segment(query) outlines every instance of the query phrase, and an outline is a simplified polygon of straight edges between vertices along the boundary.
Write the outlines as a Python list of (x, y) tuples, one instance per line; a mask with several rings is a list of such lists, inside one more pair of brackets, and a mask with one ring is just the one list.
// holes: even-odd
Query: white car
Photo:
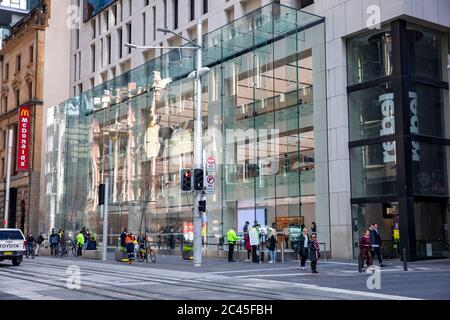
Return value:
[(21, 230), (17, 229), (0, 229), (0, 262), (4, 260), (11, 260), (14, 266), (19, 266), (23, 259), (23, 257), (26, 253), (26, 240)]

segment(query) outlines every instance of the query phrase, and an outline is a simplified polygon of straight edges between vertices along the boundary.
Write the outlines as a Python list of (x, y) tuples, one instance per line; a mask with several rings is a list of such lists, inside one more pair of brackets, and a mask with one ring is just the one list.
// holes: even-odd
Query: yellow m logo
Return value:
[(30, 115), (30, 111), (27, 109), (22, 109), (20, 112), (20, 116), (23, 117), (29, 117)]

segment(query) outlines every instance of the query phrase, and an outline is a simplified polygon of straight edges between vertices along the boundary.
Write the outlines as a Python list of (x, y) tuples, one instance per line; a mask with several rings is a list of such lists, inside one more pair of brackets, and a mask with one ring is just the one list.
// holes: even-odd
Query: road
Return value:
[[(111, 262), (92, 261), (77, 259), (62, 259), (50, 257), (38, 257), (34, 260), (25, 260), (20, 267), (12, 267), (9, 262), (0, 262), (0, 300), (26, 299), (31, 300), (191, 300), (331, 300), (377, 300), (450, 299), (450, 264), (448, 260), (413, 264), (406, 273), (399, 265), (389, 265), (381, 270), (381, 290), (368, 290), (367, 285), (368, 274), (359, 274), (353, 262), (320, 262), (319, 267), (320, 275), (299, 270), (297, 262), (288, 262), (281, 264), (228, 263), (223, 261), (206, 261), (203, 268), (193, 268), (190, 263), (173, 257), (160, 258), (156, 264), (146, 264), (130, 265)], [(72, 270), (80, 271), (80, 288), (74, 287), (76, 276)]]

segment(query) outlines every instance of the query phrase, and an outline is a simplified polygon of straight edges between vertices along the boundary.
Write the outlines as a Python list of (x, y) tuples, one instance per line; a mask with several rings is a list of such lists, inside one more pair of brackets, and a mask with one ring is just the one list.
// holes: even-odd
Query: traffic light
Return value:
[(195, 169), (194, 172), (194, 190), (199, 191), (203, 191), (204, 189), (204, 170), (202, 169)]
[(206, 200), (202, 200), (200, 201), (199, 202), (199, 212), (206, 212)]
[(180, 176), (181, 178), (180, 184), (182, 192), (183, 191), (191, 191), (192, 187), (192, 173), (190, 169), (182, 169), (181, 172)]

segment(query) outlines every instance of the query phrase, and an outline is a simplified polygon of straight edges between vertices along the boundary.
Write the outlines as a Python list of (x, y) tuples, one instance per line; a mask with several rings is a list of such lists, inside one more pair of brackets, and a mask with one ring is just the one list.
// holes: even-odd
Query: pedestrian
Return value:
[(271, 233), (268, 239), (268, 244), (269, 256), (270, 258), (269, 263), (275, 263), (276, 259), (275, 255), (276, 243), (277, 242), (276, 235), (273, 233)]
[(125, 238), (125, 244), (128, 256), (129, 264), (132, 264), (134, 260), (133, 254), (134, 252), (134, 248), (132, 234), (128, 232)]
[(311, 232), (312, 234), (316, 234), (317, 231), (316, 230), (317, 226), (316, 228), (316, 223), (314, 222), (312, 222), (311, 228)]
[(370, 239), (370, 232), (369, 230), (365, 230), (359, 244), (360, 253), (359, 258), (359, 272), (361, 272), (365, 271), (364, 266), (364, 264), (366, 260), (367, 259), (369, 267), (370, 266), (372, 265), (372, 258), (370, 250), (371, 246)]
[(376, 223), (372, 224), (372, 230), (370, 234), (371, 243), (371, 247), (373, 252), (372, 254), (372, 258), (376, 257), (374, 256), (376, 255), (377, 256), (380, 267), (384, 267), (383, 260), (380, 249), (382, 243), (381, 238), (381, 237), (378, 230), (378, 226)]
[(227, 239), (229, 247), (228, 257), (228, 261), (231, 262), (235, 262), (233, 259), (234, 249), (236, 242), (236, 241), (240, 240), (240, 237), (237, 236), (235, 231), (233, 230), (235, 229), (230, 229), (227, 233)]
[(248, 232), (244, 234), (244, 242), (245, 248), (247, 252), (247, 258), (246, 262), (250, 262), (251, 261), (250, 258), (252, 250), (250, 242), (249, 232)]
[(57, 248), (59, 244), (59, 237), (55, 230), (56, 229), (52, 229), (51, 234), (49, 238), (50, 245), (51, 251), (51, 256), (58, 254), (57, 253)]
[(40, 247), (44, 241), (45, 240), (43, 236), (43, 233), (40, 233), (39, 237), (37, 239), (36, 256), (39, 256), (40, 251)]
[(120, 235), (120, 244), (122, 248), (125, 248), (126, 247), (125, 240), (127, 233), (127, 228), (123, 227), (122, 230), (121, 234)]
[(301, 270), (306, 270), (306, 262), (308, 258), (309, 254), (310, 236), (309, 238), (308, 230), (309, 229), (305, 228), (299, 238), (298, 251), (299, 254), (301, 259)]
[(32, 253), (33, 247), (36, 242), (36, 241), (32, 233), (29, 233), (28, 237), (27, 238), (27, 245), (26, 258), (29, 258), (29, 255)]
[(315, 234), (311, 236), (311, 241), (309, 241), (309, 256), (311, 263), (312, 274), (313, 273), (319, 273), (317, 270), (317, 264), (318, 260), (320, 257), (320, 248), (319, 244), (317, 240), (317, 234), (316, 236)]
[(85, 241), (84, 235), (83, 234), (81, 229), (76, 237), (77, 249), (77, 256), (82, 256), (82, 252)]
[(258, 263), (260, 262), (259, 259), (257, 252), (259, 243), (259, 225), (257, 224), (250, 229), (249, 233), (250, 245), (251, 243), (252, 259), (253, 263)]
[(243, 231), (244, 235), (246, 233), (248, 233), (249, 226), (250, 222), (248, 221), (246, 221), (244, 227), (243, 226)]

